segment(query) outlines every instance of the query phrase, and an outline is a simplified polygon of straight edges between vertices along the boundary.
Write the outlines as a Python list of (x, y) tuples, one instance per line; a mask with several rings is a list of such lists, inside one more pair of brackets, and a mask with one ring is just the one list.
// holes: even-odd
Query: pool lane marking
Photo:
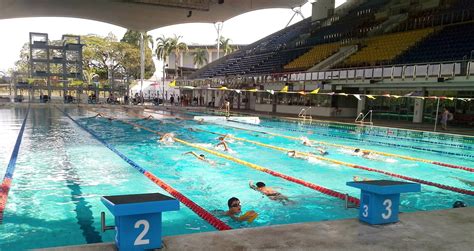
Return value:
[[(465, 141), (469, 141), (469, 143), (474, 143), (474, 136), (466, 135), (455, 134), (443, 132), (432, 132), (414, 129), (400, 128), (394, 128), (383, 126), (372, 125), (369, 127), (380, 129), (390, 129), (388, 130), (394, 129), (400, 131), (405, 131), (426, 134), (431, 134), (454, 137), (455, 138), (460, 138)], [(264, 114), (260, 114), (239, 112), (233, 112), (230, 114), (256, 116), (261, 116), (266, 118), (270, 120), (275, 120), (285, 122), (290, 122), (295, 124), (303, 122), (305, 124), (305, 120), (300, 118), (286, 117), (278, 117)], [(340, 128), (346, 128), (350, 127), (355, 128), (364, 128), (368, 126), (366, 126), (358, 124), (324, 120), (313, 119), (310, 121), (314, 121), (323, 125), (332, 126), (330, 125)], [(212, 110), (212, 112), (208, 112), (208, 110), (204, 111), (191, 111), (187, 109), (188, 113), (194, 113), (217, 114), (221, 112)], [(170, 110), (176, 112), (176, 110)]]
[[(183, 140), (174, 137), (173, 139), (177, 142), (206, 152), (217, 156), (254, 169), (260, 171), (267, 173), (276, 177), (279, 177), (284, 179), (307, 187), (327, 195), (344, 200), (347, 198), (348, 201), (356, 205), (359, 205), (360, 201), (356, 198), (321, 186), (290, 176), (272, 170), (237, 158), (212, 150), (205, 148)], [(164, 134), (149, 128), (142, 126), (138, 124), (118, 119), (114, 119), (124, 123), (153, 133), (161, 136)]]
[[(443, 151), (424, 148), (412, 146), (403, 145), (384, 142), (375, 141), (373, 140), (359, 139), (355, 139), (348, 137), (343, 136), (339, 136), (323, 133), (317, 132), (316, 134), (324, 136), (336, 138), (347, 139), (354, 141), (368, 142), (371, 143), (388, 146), (392, 146), (405, 148), (419, 150), (429, 152), (440, 153), (446, 155), (451, 155), (455, 156), (464, 157), (474, 158), (474, 155), (457, 153), (447, 152)], [(246, 122), (231, 120), (227, 120), (229, 121), (242, 124), (266, 128), (281, 130), (281, 128), (276, 128), (276, 127), (258, 124), (246, 123)], [(285, 127), (282, 128), (288, 130), (290, 130), (288, 131), (307, 133), (307, 131)]]
[(30, 105), (28, 105), (27, 111), (17, 138), (8, 166), (1, 185), (0, 190), (0, 224), (4, 223), (3, 222), (3, 217), (8, 197), (8, 195), (11, 185), (13, 178), (14, 170), (15, 172), (16, 163), (23, 135), (26, 123), (30, 109)]
[[(416, 182), (427, 185), (464, 194), (474, 196), (474, 191), (464, 189), (445, 185), (429, 181), (427, 181), (411, 177), (389, 172), (377, 169), (367, 167), (350, 163), (332, 159), (315, 155), (310, 153), (297, 151), (297, 153), (323, 161), (341, 165), (346, 166), (357, 169), (366, 170), (366, 171), (375, 172), (394, 177), (407, 180)], [(237, 140), (254, 144), (260, 146), (284, 152), (292, 151), (292, 149), (288, 149), (281, 147), (270, 145), (263, 143), (236, 137), (228, 134), (228, 137)], [(200, 129), (196, 129), (205, 132), (219, 135), (224, 136), (224, 134), (221, 134), (207, 131)]]
[[(433, 161), (425, 159), (413, 157), (390, 153), (373, 150), (358, 148), (362, 151), (364, 151), (390, 157), (394, 157), (408, 160), (417, 162), (421, 162), (445, 167), (462, 170), (470, 172), (474, 172), (474, 168), (457, 165), (450, 164), (436, 161)], [(248, 131), (257, 132), (274, 136), (281, 137), (297, 141), (301, 141), (301, 139), (296, 137), (278, 134), (277, 133), (265, 132), (258, 131), (242, 128), (232, 126), (224, 125), (229, 127)], [(355, 147), (351, 147), (343, 145), (314, 140), (310, 140), (311, 142), (319, 144), (353, 150), (358, 149)]]
[[(359, 148), (361, 151), (365, 151), (385, 156), (399, 158), (416, 162), (421, 162), (450, 168), (454, 169), (458, 169), (470, 172), (474, 172), (474, 168), (457, 165), (435, 161), (419, 158), (390, 153), (378, 151)], [(296, 137), (288, 136), (269, 132), (265, 132), (259, 131), (233, 126), (217, 123), (211, 123), (223, 126), (237, 129), (252, 132), (256, 132), (289, 139), (297, 141), (301, 141), (301, 139)], [(325, 145), (346, 149), (353, 150), (358, 149), (355, 147), (351, 147), (343, 145), (325, 142), (321, 141), (311, 140), (309, 141), (320, 144)], [(191, 119), (180, 118), (186, 120), (195, 120)], [(207, 122), (210, 123), (212, 122)]]
[(74, 122), (81, 128), (93, 136), (97, 140), (103, 144), (113, 152), (156, 184), (162, 188), (189, 208), (199, 216), (206, 221), (211, 225), (220, 231), (233, 229), (222, 221), (207, 211), (203, 208), (192, 201), (184, 195), (154, 175), (150, 172), (143, 168), (120, 152), (114, 147), (101, 138), (92, 131), (81, 124), (74, 119), (65, 112), (58, 108), (66, 116)]

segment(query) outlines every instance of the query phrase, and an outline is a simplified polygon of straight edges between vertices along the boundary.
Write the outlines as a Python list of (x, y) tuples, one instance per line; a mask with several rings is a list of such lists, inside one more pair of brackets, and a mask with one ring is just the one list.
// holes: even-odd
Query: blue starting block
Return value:
[(372, 181), (349, 182), (345, 183), (349, 186), (359, 188), (361, 189), (359, 219), (364, 222), (375, 225), (380, 224), (384, 224), (398, 222), (400, 193), (411, 192), (417, 192), (421, 191), (421, 186), (417, 183), (412, 183), (387, 180), (370, 180)]
[[(115, 225), (116, 235), (115, 239), (116, 245), (119, 250), (139, 250), (161, 248), (162, 244), (162, 217), (161, 213), (167, 211), (175, 211), (179, 210), (179, 203), (176, 199), (157, 193), (150, 194), (121, 195), (117, 196), (104, 196), (100, 199), (115, 217)], [(104, 223), (102, 223), (104, 228)]]

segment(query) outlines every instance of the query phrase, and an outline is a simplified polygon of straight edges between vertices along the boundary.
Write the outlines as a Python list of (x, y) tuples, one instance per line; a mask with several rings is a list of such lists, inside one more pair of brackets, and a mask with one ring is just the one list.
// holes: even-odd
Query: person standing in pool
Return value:
[(228, 216), (234, 220), (239, 222), (246, 221), (250, 223), (255, 219), (258, 215), (255, 211), (251, 210), (240, 216), (241, 212), (242, 214), (240, 201), (237, 197), (233, 197), (228, 200), (228, 207), (229, 209), (223, 213), (226, 216)]

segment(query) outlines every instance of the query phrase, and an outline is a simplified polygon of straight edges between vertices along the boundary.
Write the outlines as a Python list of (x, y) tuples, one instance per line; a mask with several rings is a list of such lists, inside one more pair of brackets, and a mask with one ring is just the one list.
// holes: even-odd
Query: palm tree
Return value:
[(199, 68), (204, 65), (207, 64), (208, 61), (207, 57), (208, 53), (207, 48), (205, 49), (201, 48), (197, 48), (195, 52), (193, 54), (193, 59), (194, 65), (195, 65)]
[(157, 57), (158, 60), (163, 60), (164, 63), (172, 52), (175, 56), (175, 73), (176, 79), (178, 76), (178, 61), (180, 57), (181, 52), (185, 52), (184, 53), (188, 52), (188, 47), (186, 43), (179, 41), (181, 37), (181, 36), (174, 35), (174, 37), (172, 37), (166, 38), (163, 34), (162, 37), (160, 37), (156, 39), (157, 43), (155, 53)]
[(220, 39), (219, 44), (220, 42), (220, 49), (223, 50), (224, 54), (224, 56), (228, 54), (233, 52), (235, 49), (234, 47), (230, 45), (230, 41), (232, 41), (228, 38), (226, 38), (221, 36)]

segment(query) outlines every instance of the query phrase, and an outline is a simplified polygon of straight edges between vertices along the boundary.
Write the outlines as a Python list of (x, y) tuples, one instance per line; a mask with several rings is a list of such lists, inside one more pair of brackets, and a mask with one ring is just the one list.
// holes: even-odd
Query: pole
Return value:
[(145, 62), (144, 44), (144, 32), (141, 32), (140, 35), (140, 75), (141, 80), (140, 91), (141, 100), (142, 105), (144, 104), (143, 89), (143, 83), (145, 71), (144, 60)]
[(165, 98), (164, 94), (165, 90), (165, 68), (166, 64), (164, 58), (163, 60), (163, 78), (162, 82), (163, 82), (162, 90), (163, 102), (163, 107), (165, 104)]
[(221, 22), (218, 22), (214, 23), (215, 28), (217, 32), (218, 37), (217, 38), (217, 59), (221, 58), (220, 57), (220, 42), (221, 32), (223, 28), (223, 23)]
[(435, 119), (434, 132), (436, 132), (438, 119), (439, 107), (440, 102), (440, 98), (437, 98), (437, 102), (436, 115)]

